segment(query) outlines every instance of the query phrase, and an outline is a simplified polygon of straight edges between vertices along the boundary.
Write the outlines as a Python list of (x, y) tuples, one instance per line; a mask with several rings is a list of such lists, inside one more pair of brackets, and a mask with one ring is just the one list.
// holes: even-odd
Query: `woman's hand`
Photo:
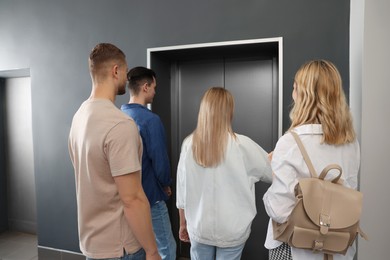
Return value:
[(189, 236), (188, 234), (186, 225), (182, 225), (184, 226), (180, 226), (179, 231), (179, 239), (184, 242), (190, 242)]
[(273, 152), (272, 150), (269, 154), (268, 152), (268, 159), (271, 163), (272, 160)]
[(179, 239), (184, 242), (190, 242), (190, 240), (187, 229), (187, 224), (185, 216), (185, 212), (184, 209), (179, 208), (179, 221), (180, 225), (179, 232)]

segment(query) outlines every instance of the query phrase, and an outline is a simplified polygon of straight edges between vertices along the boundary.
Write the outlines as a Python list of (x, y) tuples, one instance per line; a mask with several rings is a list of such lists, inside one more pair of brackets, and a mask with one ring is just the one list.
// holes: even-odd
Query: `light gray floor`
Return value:
[(0, 260), (38, 260), (37, 237), (34, 235), (13, 231), (7, 231), (0, 234)]
[[(37, 237), (36, 235), (28, 234), (15, 231), (7, 231), (0, 234), (0, 260), (38, 260)], [(179, 257), (178, 260), (189, 260), (189, 258)], [(53, 259), (47, 257), (45, 253), (43, 259)], [(75, 255), (78, 260), (80, 257), (79, 255)], [(56, 254), (57, 259), (64, 259), (60, 257), (58, 257)], [(69, 257), (65, 259), (77, 259), (73, 258)], [(80, 256), (83, 258), (84, 260), (84, 256)]]

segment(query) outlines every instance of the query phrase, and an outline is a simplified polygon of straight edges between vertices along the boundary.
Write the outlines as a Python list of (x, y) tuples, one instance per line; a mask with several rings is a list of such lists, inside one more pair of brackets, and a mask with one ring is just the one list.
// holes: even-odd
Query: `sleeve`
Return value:
[(267, 183), (272, 183), (272, 172), (269, 160), (268, 159), (268, 153), (255, 142), (249, 138), (244, 136), (240, 136), (240, 141), (242, 149), (241, 150), (247, 171), (247, 172), (251, 179), (253, 183), (260, 181), (260, 180)]
[[(345, 186), (352, 188), (356, 190), (358, 187), (358, 177), (360, 166), (360, 160), (361, 162), (360, 155), (360, 146), (357, 140), (355, 140), (355, 142), (351, 144), (353, 153), (349, 157), (350, 159), (348, 160), (349, 164), (348, 166), (349, 170), (347, 171), (343, 171), (343, 175), (345, 176)], [(351, 159), (353, 158), (357, 158), (355, 160)]]
[(127, 121), (122, 121), (113, 127), (108, 133), (105, 140), (104, 147), (105, 152), (110, 168), (112, 176), (118, 176), (126, 174), (135, 172), (141, 170), (141, 163), (140, 161), (142, 153), (142, 145), (138, 130), (134, 122), (130, 120), (125, 120)]
[(188, 147), (187, 140), (186, 138), (183, 142), (180, 155), (179, 161), (178, 163), (177, 174), (176, 179), (177, 177), (176, 190), (176, 205), (178, 209), (184, 209), (185, 207), (186, 195), (186, 174), (185, 161), (187, 154)]
[(155, 176), (163, 187), (171, 185), (172, 180), (171, 177), (171, 172), (170, 163), (167, 150), (165, 130), (160, 118), (156, 115), (151, 121), (150, 119), (149, 125), (146, 131), (148, 136), (147, 135), (146, 149), (149, 157), (151, 161)]
[(74, 166), (74, 150), (71, 139), (71, 136), (69, 136), (68, 139), (68, 150), (69, 154), (72, 164), (73, 168)]
[(296, 160), (297, 156), (302, 157), (296, 144), (291, 134), (287, 134), (279, 139), (274, 151), (271, 164), (274, 175), (272, 184), (264, 195), (263, 200), (267, 214), (274, 220), (279, 223), (283, 223), (287, 220), (293, 209), (296, 201), (294, 191), (295, 187), (298, 182)]

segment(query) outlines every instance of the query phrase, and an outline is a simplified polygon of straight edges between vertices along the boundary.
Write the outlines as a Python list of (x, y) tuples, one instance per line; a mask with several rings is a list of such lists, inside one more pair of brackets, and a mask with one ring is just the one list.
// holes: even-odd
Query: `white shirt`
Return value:
[[(274, 174), (273, 183), (263, 197), (265, 208), (269, 216), (277, 222), (282, 223), (286, 221), (292, 210), (295, 204), (294, 189), (299, 179), (303, 178), (310, 177), (310, 173), (296, 142), (291, 134), (287, 133), (279, 139), (274, 150), (271, 164)], [(323, 131), (321, 125), (316, 124), (298, 126), (294, 130), (299, 136), (306, 149), (315, 169), (318, 175), (329, 164), (335, 163), (341, 166), (343, 171), (342, 175), (343, 185), (357, 190), (357, 178), (360, 162), (360, 149), (357, 141), (349, 144), (334, 146), (336, 145), (321, 144)], [(304, 259), (317, 260), (323, 260), (323, 254), (314, 253), (310, 250), (292, 248), (292, 255), (293, 259), (306, 260)], [(273, 239), (273, 231), (270, 219), (265, 245), (266, 249), (272, 249), (277, 247), (283, 243)], [(345, 256), (338, 254), (334, 254), (334, 260), (349, 259), (353, 259), (356, 250), (354, 244), (347, 252)], [(330, 171), (326, 179), (331, 179), (336, 176), (336, 172)]]
[(269, 183), (272, 179), (272, 173), (266, 152), (258, 145), (248, 137), (236, 134), (236, 139), (230, 136), (226, 149), (225, 160), (215, 168), (205, 168), (197, 164), (193, 158), (192, 149), (192, 135), (183, 141), (177, 173), (177, 207), (184, 210), (187, 223), (187, 229), (191, 240), (204, 244), (221, 247), (231, 247), (244, 244), (250, 234), (251, 223), (257, 212), (255, 200), (255, 183), (261, 180)]

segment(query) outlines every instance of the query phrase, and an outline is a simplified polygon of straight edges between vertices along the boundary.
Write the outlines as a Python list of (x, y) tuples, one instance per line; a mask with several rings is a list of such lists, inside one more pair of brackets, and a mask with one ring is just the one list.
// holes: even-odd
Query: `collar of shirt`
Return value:
[(322, 135), (323, 134), (322, 125), (320, 124), (304, 124), (306, 125), (301, 125), (294, 128), (294, 131), (299, 135), (311, 134), (315, 134)]
[(123, 104), (121, 107), (121, 109), (131, 108), (138, 107), (136, 108), (141, 108), (149, 110), (147, 107), (142, 105), (143, 104), (135, 103), (129, 103), (127, 104)]

